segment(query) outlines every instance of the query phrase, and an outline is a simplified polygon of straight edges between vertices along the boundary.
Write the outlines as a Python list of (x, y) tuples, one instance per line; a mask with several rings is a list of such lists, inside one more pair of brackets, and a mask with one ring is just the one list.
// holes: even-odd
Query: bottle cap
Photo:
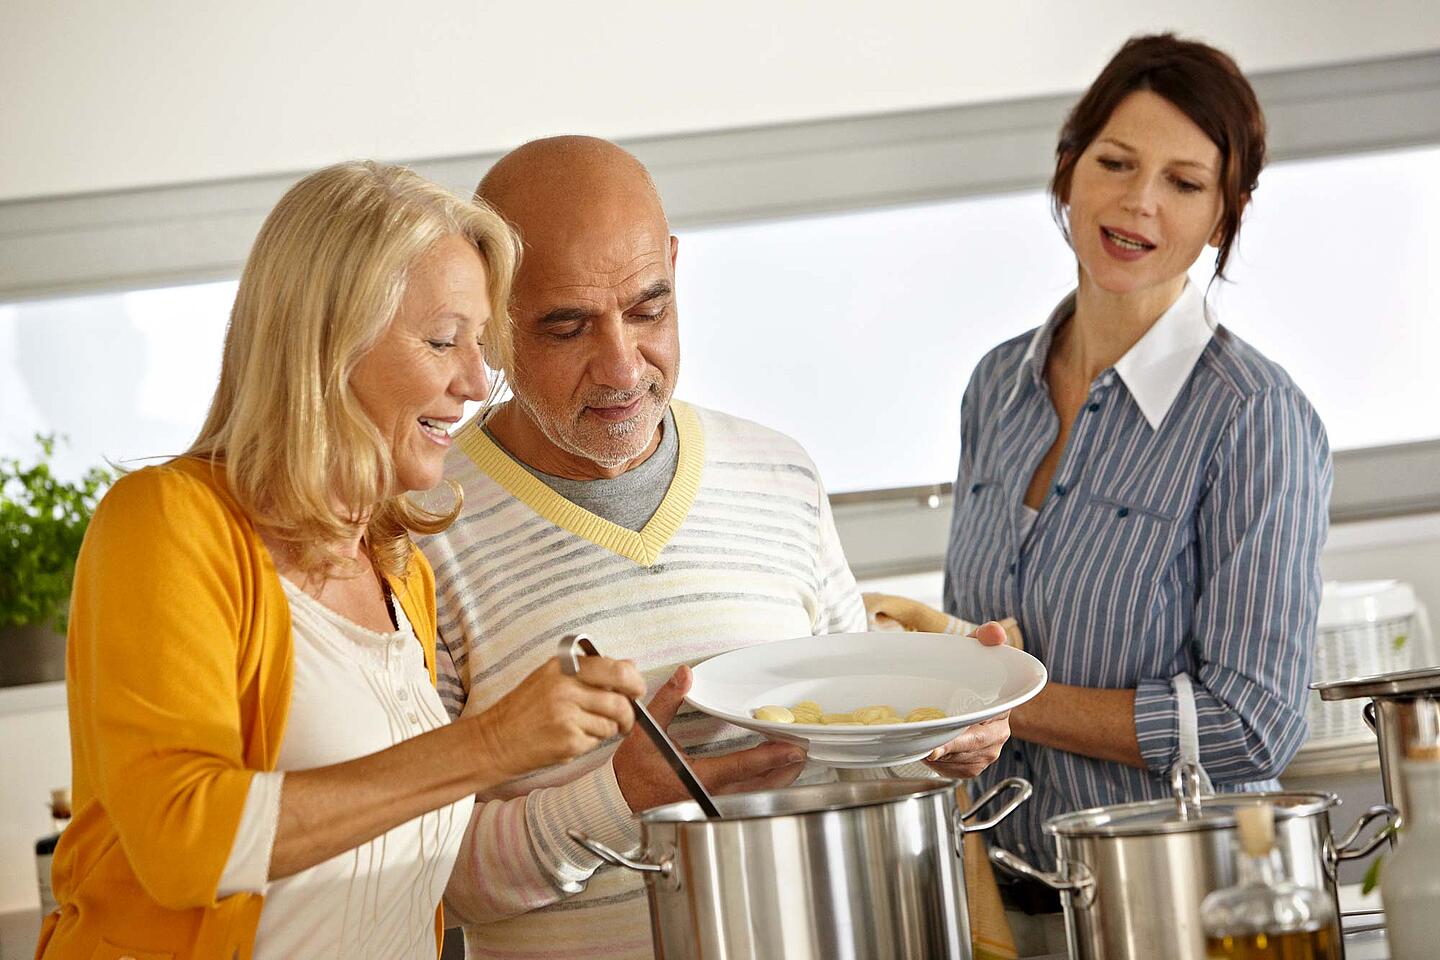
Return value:
[(1237, 807), (1235, 814), (1241, 847), (1245, 854), (1254, 857), (1266, 856), (1274, 846), (1274, 816), (1271, 804), (1267, 802), (1260, 802), (1255, 804)]
[(50, 808), (53, 817), (59, 819), (68, 819), (72, 816), (70, 792), (68, 788), (51, 789), (50, 796)]

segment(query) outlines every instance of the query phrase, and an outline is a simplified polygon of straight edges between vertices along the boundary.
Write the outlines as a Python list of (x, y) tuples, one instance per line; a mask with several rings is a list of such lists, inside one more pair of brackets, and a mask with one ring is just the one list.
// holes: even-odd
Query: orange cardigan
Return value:
[[(251, 522), (227, 492), (220, 469), (188, 458), (138, 471), (119, 480), (97, 508), (79, 555), (72, 594), (67, 656), (67, 690), (72, 752), (74, 817), (56, 847), (51, 875), (59, 909), (44, 919), (37, 958), (140, 959), (249, 958), (264, 897), (242, 893), (216, 900), (218, 883), (232, 846), (253, 772), (274, 769), (286, 722), (292, 687), (292, 639), (289, 607), (279, 577)], [(391, 581), (394, 594), (415, 629), (433, 682), (436, 622), (433, 574), (417, 550), (405, 578)], [(437, 909), (437, 955), (444, 925)]]

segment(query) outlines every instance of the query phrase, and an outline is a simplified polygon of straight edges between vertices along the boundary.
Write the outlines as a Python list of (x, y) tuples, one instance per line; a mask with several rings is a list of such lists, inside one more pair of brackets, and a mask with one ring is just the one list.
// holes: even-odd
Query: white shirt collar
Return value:
[(1197, 285), (1187, 282), (1179, 298), (1115, 364), (1114, 369), (1126, 385), (1152, 429), (1158, 430), (1214, 333), (1206, 315), (1204, 297)]
[[(1112, 367), (1127, 387), (1152, 429), (1158, 429), (1215, 332), (1206, 314), (1204, 298), (1199, 288), (1188, 280), (1178, 299)], [(1007, 407), (1018, 393), (1027, 374), (1043, 385), (1043, 370), (1055, 329), (1074, 312), (1075, 293), (1070, 293), (1031, 338), (1006, 402)]]

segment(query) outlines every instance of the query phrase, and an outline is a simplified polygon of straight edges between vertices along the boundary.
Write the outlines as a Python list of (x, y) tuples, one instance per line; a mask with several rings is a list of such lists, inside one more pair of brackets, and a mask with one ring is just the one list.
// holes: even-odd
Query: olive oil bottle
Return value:
[(1257, 933), (1228, 936), (1207, 937), (1208, 957), (1229, 960), (1332, 960), (1340, 957), (1335, 941), (1335, 932), (1326, 926), (1315, 930), (1274, 934)]
[(1210, 893), (1203, 902), (1201, 911), (1209, 960), (1340, 960), (1340, 935), (1334, 904), (1323, 890), (1299, 886), (1285, 877), (1281, 859), (1274, 847), (1274, 818), (1271, 806), (1264, 802), (1238, 808), (1236, 814), (1241, 851), (1237, 863), (1237, 885)]

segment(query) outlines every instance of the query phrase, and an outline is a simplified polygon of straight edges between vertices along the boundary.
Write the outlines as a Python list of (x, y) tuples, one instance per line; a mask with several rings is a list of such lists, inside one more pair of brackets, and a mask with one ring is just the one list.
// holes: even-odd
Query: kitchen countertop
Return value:
[[(28, 910), (0, 914), (0, 960), (32, 960), (38, 936), (39, 922), (39, 910)], [(1346, 960), (1389, 960), (1388, 947), (1383, 929), (1349, 932), (1345, 936)], [(1053, 954), (1036, 960), (1067, 960), (1066, 954)], [(1346, 898), (1342, 887), (1342, 900)]]
[(40, 915), (38, 908), (5, 913), (0, 913), (0, 960), (33, 960), (39, 935)]

